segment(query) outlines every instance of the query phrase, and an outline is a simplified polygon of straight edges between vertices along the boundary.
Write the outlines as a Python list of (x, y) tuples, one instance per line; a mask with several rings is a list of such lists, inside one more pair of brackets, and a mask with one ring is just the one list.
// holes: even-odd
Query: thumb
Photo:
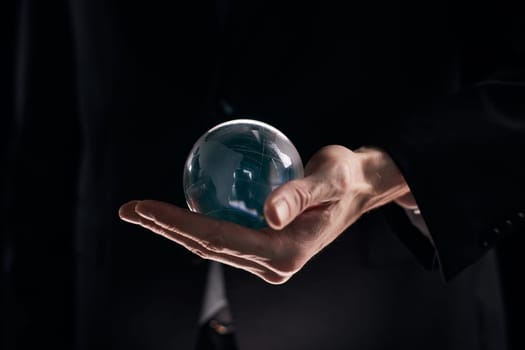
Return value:
[(281, 229), (293, 221), (296, 217), (309, 208), (324, 204), (337, 198), (339, 193), (337, 186), (333, 186), (325, 180), (312, 176), (308, 176), (303, 178), (290, 181), (282, 185), (272, 192), (266, 200), (264, 208), (264, 214), (267, 222), (272, 229)]

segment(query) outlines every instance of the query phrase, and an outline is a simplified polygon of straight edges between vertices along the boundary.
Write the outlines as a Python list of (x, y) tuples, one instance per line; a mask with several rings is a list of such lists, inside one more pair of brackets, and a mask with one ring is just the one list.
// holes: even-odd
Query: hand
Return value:
[(310, 160), (305, 168), (305, 177), (288, 182), (272, 192), (265, 202), (264, 213), (270, 228), (258, 230), (249, 229), (229, 222), (217, 220), (162, 202), (150, 200), (128, 202), (120, 208), (119, 215), (125, 221), (142, 226), (179, 244), (202, 258), (214, 260), (252, 273), (271, 284), (283, 284), (296, 273), (315, 255), (336, 238), (365, 212), (407, 195), (409, 191), (407, 184), (389, 156), (380, 150), (369, 148), (362, 148), (354, 152), (344, 147), (334, 145), (322, 148)]

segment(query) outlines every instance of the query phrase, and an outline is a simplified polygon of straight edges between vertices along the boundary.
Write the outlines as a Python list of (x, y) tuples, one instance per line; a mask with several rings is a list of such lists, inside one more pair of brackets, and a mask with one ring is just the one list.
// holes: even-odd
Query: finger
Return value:
[(255, 261), (236, 256), (210, 250), (196, 241), (172, 231), (170, 231), (158, 225), (153, 221), (139, 215), (137, 215), (137, 224), (178, 244), (195, 254), (204, 259), (212, 260), (224, 264), (249, 272), (255, 275), (269, 283), (275, 284), (280, 283), (287, 279), (286, 276), (280, 275)]
[(273, 260), (277, 251), (276, 240), (272, 238), (271, 233), (262, 231), (255, 231), (230, 222), (217, 220), (190, 211), (164, 202), (148, 200), (137, 203), (135, 210), (138, 214), (154, 222), (165, 229), (169, 232), (174, 232), (196, 241), (201, 245), (216, 252), (222, 252), (242, 256), (247, 256), (256, 257), (262, 260)]
[(118, 213), (120, 218), (125, 221), (130, 223), (137, 224), (138, 224), (140, 220), (140, 216), (136, 213), (135, 208), (137, 204), (139, 202), (138, 200), (134, 200), (124, 204), (119, 208), (119, 212)]
[(264, 213), (266, 220), (271, 228), (279, 230), (286, 226), (307, 209), (326, 204), (332, 201), (339, 199), (342, 192), (341, 186), (336, 186), (326, 181), (326, 179), (311, 175), (301, 179), (293, 180), (282, 185), (271, 193), (265, 202)]
[(170, 231), (143, 216), (139, 215), (135, 210), (136, 206), (139, 201), (133, 201), (123, 204), (119, 210), (119, 216), (124, 220), (131, 223), (139, 225), (149, 230), (175, 242), (195, 254), (204, 259), (209, 259), (252, 273), (265, 281), (272, 284), (281, 284), (288, 280), (291, 276), (291, 274), (281, 273), (274, 269), (266, 262), (260, 263), (253, 257), (247, 258), (243, 258), (241, 252), (235, 252), (237, 255), (230, 255), (225, 253), (215, 252), (198, 243), (199, 242), (173, 231)]
[[(124, 205), (121, 211), (123, 218), (129, 222), (141, 225), (144, 223), (143, 218), (156, 224), (162, 231), (153, 231), (160, 233), (167, 238), (177, 242), (179, 236), (195, 242), (200, 248), (201, 253), (204, 250), (217, 254), (228, 255), (255, 262), (260, 266), (266, 269), (265, 280), (275, 282), (276, 278), (288, 278), (297, 271), (288, 263), (290, 250), (285, 248), (284, 244), (280, 244), (281, 249), (278, 250), (271, 247), (276, 245), (274, 242), (284, 242), (279, 238), (270, 238), (273, 232), (254, 231), (267, 237), (267, 241), (262, 243), (267, 245), (251, 251), (235, 249), (225, 243), (232, 240), (224, 239), (224, 233), (220, 230), (212, 231), (208, 240), (200, 238), (202, 235), (198, 234), (193, 230), (191, 234), (177, 231), (176, 225), (172, 223), (176, 220), (173, 216), (165, 220), (159, 219), (164, 215), (169, 215), (173, 213), (161, 214), (162, 210), (157, 212), (157, 219), (151, 219), (152, 214), (146, 215), (137, 210), (137, 202), (131, 202)], [(181, 210), (191, 216), (197, 216), (199, 220), (213, 221), (213, 224), (205, 225), (208, 229), (218, 224), (217, 220), (210, 219), (205, 217), (171, 205), (166, 203), (155, 202), (154, 205), (160, 204), (170, 206), (166, 209)], [(226, 231), (232, 235), (243, 239), (242, 232)], [(218, 226), (238, 226), (224, 222)], [(188, 250), (196, 249), (197, 245), (187, 246)], [(266, 252), (265, 256), (260, 253), (254, 254), (254, 250)], [(199, 225), (188, 224), (194, 228)], [(266, 242), (273, 242), (268, 245)], [(168, 225), (166, 222), (172, 222)]]
[(216, 261), (251, 273), (255, 275), (269, 283), (275, 284), (279, 284), (288, 279), (288, 277), (277, 273), (266, 266), (260, 264), (255, 261), (232, 255), (212, 251), (201, 245), (196, 241), (168, 230), (158, 225), (154, 222), (138, 214), (135, 210), (136, 206), (139, 201), (133, 201), (123, 204), (119, 210), (119, 216), (124, 220), (131, 223), (139, 225), (149, 230), (173, 241), (202, 258)]

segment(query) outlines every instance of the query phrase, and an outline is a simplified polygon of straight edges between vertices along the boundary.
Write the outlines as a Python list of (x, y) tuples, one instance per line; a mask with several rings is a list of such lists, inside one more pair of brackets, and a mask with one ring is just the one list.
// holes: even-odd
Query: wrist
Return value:
[(364, 202), (363, 211), (366, 212), (386, 204), (410, 193), (410, 190), (401, 172), (393, 160), (387, 153), (380, 149), (371, 147), (362, 147), (354, 151), (360, 160), (363, 177), (368, 183), (370, 190)]

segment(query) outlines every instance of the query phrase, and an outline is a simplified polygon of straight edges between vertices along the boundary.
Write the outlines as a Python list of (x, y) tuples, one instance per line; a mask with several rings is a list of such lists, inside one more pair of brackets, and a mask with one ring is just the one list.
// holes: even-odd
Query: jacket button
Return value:
[(518, 212), (517, 215), (521, 220), (524, 220), (525, 218), (525, 214), (522, 212)]

